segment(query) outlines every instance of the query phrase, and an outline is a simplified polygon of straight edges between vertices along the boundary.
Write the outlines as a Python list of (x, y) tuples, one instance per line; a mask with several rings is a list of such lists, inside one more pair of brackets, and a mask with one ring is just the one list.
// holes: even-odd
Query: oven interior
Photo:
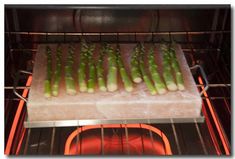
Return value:
[[(231, 19), (231, 9), (229, 5), (217, 6), (162, 6), (154, 5), (150, 6), (132, 5), (117, 6), (113, 5), (88, 6), (70, 5), (5, 5), (5, 12), (5, 110), (5, 155), (12, 155), (127, 155), (231, 155), (231, 149), (231, 59)], [(18, 97), (15, 92), (26, 98), (30, 90), (30, 86), (33, 76), (32, 72), (38, 44), (55, 43), (79, 43), (82, 37), (90, 42), (127, 43), (143, 42), (148, 43), (159, 43), (163, 40), (169, 42), (174, 41), (181, 45), (189, 66), (199, 65), (204, 69), (208, 83), (208, 89), (202, 94), (202, 113), (204, 117), (204, 122), (198, 122), (194, 120), (190, 123), (134, 123), (107, 124), (70, 127), (24, 128), (24, 122), (27, 114), (25, 101)], [(200, 70), (191, 70), (199, 91), (205, 89), (205, 81), (202, 77)], [(16, 84), (16, 76), (19, 80)]]

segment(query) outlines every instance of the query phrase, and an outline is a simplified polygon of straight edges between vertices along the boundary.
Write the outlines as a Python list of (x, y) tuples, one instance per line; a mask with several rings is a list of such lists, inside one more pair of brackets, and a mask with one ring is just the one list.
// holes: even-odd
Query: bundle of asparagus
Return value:
[(106, 50), (106, 46), (104, 45), (103, 45), (100, 51), (98, 60), (97, 69), (97, 74), (98, 82), (99, 90), (101, 91), (105, 91), (107, 90), (105, 82), (104, 73), (103, 65), (104, 55)]
[(54, 72), (54, 82), (52, 86), (52, 92), (53, 96), (58, 96), (59, 90), (59, 85), (61, 77), (61, 58), (62, 52), (61, 47), (59, 44), (56, 51), (56, 70)]
[(174, 80), (174, 78), (172, 74), (173, 72), (171, 65), (171, 55), (170, 55), (168, 46), (166, 44), (162, 44), (161, 46), (161, 50), (163, 53), (163, 76), (167, 86), (168, 90), (172, 91), (176, 91), (177, 90), (177, 86)]
[(170, 47), (169, 49), (169, 53), (171, 58), (171, 65), (174, 72), (177, 85), (177, 86), (179, 90), (183, 90), (185, 89), (184, 85), (183, 76), (181, 72), (180, 68), (176, 55), (174, 48)]
[(90, 46), (87, 53), (88, 60), (89, 72), (88, 87), (87, 85), (88, 90), (87, 88), (88, 93), (94, 93), (95, 85), (95, 75), (96, 77), (95, 71), (95, 67), (93, 57), (93, 52), (95, 48), (95, 47), (94, 43), (93, 45), (90, 45)]
[[(93, 93), (95, 89), (96, 75), (97, 70), (98, 85), (100, 91), (108, 91), (112, 92), (118, 89), (117, 80), (117, 70), (119, 67), (120, 76), (123, 83), (126, 91), (129, 92), (133, 91), (133, 85), (132, 81), (127, 72), (124, 66), (121, 56), (120, 50), (120, 46), (118, 44), (115, 51), (110, 45), (103, 45), (99, 54), (97, 65), (95, 65), (93, 54), (96, 45), (89, 45), (82, 39), (81, 46), (81, 50), (79, 66), (78, 71), (78, 80), (80, 91), (83, 92)], [(149, 76), (146, 70), (144, 62), (145, 49), (143, 44), (138, 44), (133, 50), (131, 61), (131, 68), (130, 72), (132, 78), (135, 83), (140, 83), (143, 79), (152, 96), (156, 94), (156, 93), (163, 94), (167, 93), (167, 89), (171, 91), (180, 90), (184, 90), (185, 88), (183, 78), (174, 48), (171, 47), (165, 44), (161, 44), (161, 49), (163, 53), (163, 77), (166, 83), (166, 86), (158, 71), (158, 67), (155, 61), (154, 54), (154, 46), (151, 46), (147, 55)], [(58, 96), (59, 90), (59, 85), (61, 78), (61, 60), (62, 52), (59, 44), (56, 51), (56, 67), (52, 78), (52, 61), (51, 50), (49, 46), (46, 47), (47, 65), (47, 73), (46, 78), (44, 82), (44, 94), (46, 98), (51, 97), (51, 92), (53, 96)], [(72, 95), (76, 94), (76, 90), (72, 70), (73, 65), (74, 61), (74, 47), (70, 44), (68, 51), (67, 61), (65, 67), (65, 78), (66, 90), (67, 94)], [(104, 55), (107, 52), (108, 60), (107, 87), (106, 86), (103, 67)], [(53, 78), (53, 84), (51, 87), (52, 79)], [(86, 78), (88, 80), (86, 83)], [(150, 79), (149, 74), (151, 77)]]
[(70, 95), (75, 95), (76, 93), (75, 83), (74, 80), (72, 70), (73, 70), (72, 68), (74, 61), (73, 62), (74, 58), (74, 49), (75, 49), (71, 44), (69, 47), (67, 61), (65, 68), (65, 77), (66, 89), (66, 93)]
[(157, 92), (153, 84), (152, 83), (151, 79), (149, 78), (145, 70), (144, 61), (144, 51), (145, 53), (144, 45), (142, 44), (138, 47), (140, 47), (140, 63), (139, 61), (140, 65), (139, 64), (141, 72), (141, 73), (144, 81), (146, 85), (149, 90), (151, 95), (155, 95)]
[(132, 53), (131, 62), (131, 73), (132, 79), (135, 83), (139, 83), (142, 82), (141, 73), (140, 74), (139, 63), (139, 59), (138, 61), (139, 54), (139, 50), (138, 46), (136, 46), (133, 51)]
[(48, 98), (51, 97), (51, 83), (52, 67), (52, 63), (51, 50), (49, 46), (46, 47), (47, 64), (47, 72), (46, 79), (44, 81), (44, 96)]
[(148, 58), (149, 70), (150, 73), (156, 89), (159, 94), (165, 94), (167, 92), (166, 87), (164, 82), (161, 78), (161, 77), (158, 71), (157, 72), (158, 67), (156, 63), (155, 64), (154, 51), (154, 46), (151, 46), (149, 50)]
[(117, 62), (121, 77), (122, 81), (124, 84), (125, 89), (128, 93), (129, 92), (133, 91), (133, 86), (132, 82), (129, 77), (125, 69), (123, 62), (121, 58), (120, 49), (119, 45), (118, 45), (116, 50), (117, 56)]
[(78, 77), (79, 90), (82, 92), (86, 92), (87, 90), (86, 75), (86, 69), (88, 52), (89, 48), (84, 39), (83, 41), (82, 39), (81, 44), (80, 60), (79, 62)]
[(108, 91), (112, 92), (116, 91), (118, 87), (117, 86), (117, 67), (115, 54), (113, 48), (109, 45), (107, 45), (108, 61), (108, 67), (107, 82), (107, 87)]

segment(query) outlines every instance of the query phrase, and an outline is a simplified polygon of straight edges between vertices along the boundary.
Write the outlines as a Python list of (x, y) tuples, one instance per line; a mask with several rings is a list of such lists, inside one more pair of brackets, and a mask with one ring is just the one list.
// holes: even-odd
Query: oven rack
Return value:
[[(182, 124), (178, 123), (160, 124), (149, 124), (158, 127), (162, 127), (162, 131), (172, 132), (168, 135), (174, 137), (173, 146), (174, 154), (189, 154), (193, 152), (197, 154), (225, 154), (225, 150), (218, 136), (219, 135), (210, 136), (209, 132), (205, 123), (198, 123), (194, 121), (193, 123), (186, 123)], [(55, 141), (61, 139), (56, 139), (55, 135), (59, 132), (65, 132), (79, 127), (81, 126), (67, 127), (61, 128), (57, 127), (49, 128), (24, 128), (15, 138), (17, 144), (20, 140), (24, 143), (18, 152), (20, 154), (55, 154)], [(210, 90), (214, 88), (221, 91), (223, 95), (217, 96), (203, 96), (203, 105), (207, 105), (207, 98), (213, 104), (217, 104), (217, 101), (222, 101), (229, 109), (231, 105), (227, 102), (232, 98), (225, 94), (224, 89), (229, 91), (232, 84), (220, 82), (222, 83), (207, 84), (210, 89), (206, 93), (210, 93)], [(198, 63), (194, 59), (194, 55), (196, 54), (212, 52), (216, 54), (220, 54), (221, 52), (220, 48), (215, 47), (211, 47), (210, 41), (203, 45), (203, 48), (196, 48), (192, 46), (195, 42), (191, 42), (187, 37), (187, 41), (182, 43), (188, 46), (182, 50), (188, 54), (192, 57), (192, 65)], [(185, 137), (193, 139), (197, 136), (200, 140), (200, 144), (194, 146), (202, 148), (199, 153), (190, 148), (188, 149), (187, 148), (184, 143), (190, 142), (188, 140), (183, 139), (181, 134), (184, 129), (191, 132), (186, 134), (192, 137)], [(36, 49), (33, 47), (23, 47), (18, 48), (9, 48), (10, 53), (27, 53), (25, 52), (35, 53)], [(185, 35), (186, 37), (193, 36), (199, 34), (206, 34), (201, 32), (193, 34), (192, 32), (186, 32), (184, 31), (179, 34), (170, 34), (173, 32), (168, 32), (164, 33), (170, 37), (173, 37), (177, 35)], [(40, 150), (43, 146), (45, 136), (48, 136), (48, 143), (50, 143), (50, 152), (43, 152)], [(27, 41), (15, 42), (22, 44), (32, 44), (52, 42), (47, 39), (43, 41)], [(211, 31), (207, 34), (225, 34), (230, 33), (229, 31)], [(7, 36), (20, 36), (22, 33), (5, 32)], [(30, 87), (20, 86), (21, 85), (14, 87), (19, 91), (26, 89), (30, 89)], [(13, 90), (14, 86), (5, 86), (5, 90)], [(224, 81), (224, 77), (220, 75), (221, 73), (219, 71), (219, 75), (215, 77)], [(59, 34), (63, 34), (64, 40), (60, 42), (64, 42), (69, 35), (65, 35), (64, 33)], [(26, 32), (29, 37), (37, 32)], [(21, 101), (21, 99), (13, 97), (13, 98), (5, 100), (14, 100)], [(34, 142), (30, 140), (34, 140), (37, 146), (32, 147), (31, 143)], [(63, 149), (61, 152), (59, 149), (57, 154), (63, 154)], [(217, 142), (217, 147), (215, 143), (213, 145), (212, 139)], [(202, 87), (204, 84), (197, 84), (198, 87)], [(193, 127), (195, 131), (187, 128), (189, 127)], [(43, 36), (49, 37), (48, 32)], [(25, 113), (22, 114), (23, 118), (25, 118)], [(150, 36), (156, 34), (148, 33)], [(18, 125), (23, 125), (23, 121)], [(115, 34), (118, 38), (119, 34)], [(210, 47), (206, 47), (207, 43)], [(228, 69), (225, 73), (229, 73)], [(187, 145), (190, 147), (190, 144), (185, 144)], [(15, 153), (16, 149), (12, 151)], [(133, 34), (136, 37), (137, 34)], [(212, 119), (212, 125), (214, 124)], [(39, 133), (35, 132), (39, 130)], [(36, 135), (36, 139), (32, 139), (35, 137)], [(103, 132), (102, 128), (100, 131)], [(213, 63), (216, 65), (216, 62)], [(164, 127), (167, 127), (166, 130)], [(102, 139), (102, 132), (101, 137)]]
[[(10, 34), (19, 35), (38, 35), (53, 36), (51, 35), (58, 36), (87, 36), (89, 35), (96, 36), (94, 35), (99, 36), (110, 35), (117, 36), (130, 35), (134, 36), (141, 35), (149, 35), (153, 36), (157, 35), (193, 35), (212, 34), (220, 34), (229, 33), (232, 31), (226, 30), (208, 30), (206, 31), (167, 31), (149, 32), (104, 32), (100, 33), (94, 32), (32, 32), (28, 31), (28, 32), (21, 31), (17, 31), (5, 32), (5, 34), (12, 35)], [(153, 38), (155, 37), (151, 37)]]
[[(94, 42), (123, 43), (135, 43), (140, 42), (148, 43), (157, 42), (159, 43), (163, 41), (166, 42), (170, 42), (174, 41), (178, 43), (187, 44), (192, 45), (192, 41), (190, 38), (193, 36), (202, 36), (211, 35), (215, 36), (216, 35), (221, 37), (224, 34), (229, 34), (232, 32), (228, 30), (205, 30), (201, 31), (169, 31), (147, 32), (35, 32), (27, 31), (29, 32), (19, 31), (11, 31), (5, 32), (5, 35), (9, 37), (9, 43), (12, 44), (28, 44), (51, 43), (73, 43), (80, 42), (82, 38), (89, 38), (89, 42)], [(177, 41), (175, 38), (180, 36), (186, 38), (186, 41)], [(192, 51), (197, 51), (191, 47), (185, 50)], [(128, 40), (121, 40), (121, 37), (128, 37)], [(35, 40), (31, 37), (36, 37), (42, 40)], [(104, 37), (111, 37), (111, 39), (105, 40)], [(11, 41), (12, 37), (15, 37), (16, 41)], [(213, 44), (208, 41), (209, 47)], [(220, 48), (215, 48), (215, 50), (220, 51)], [(219, 43), (223, 42), (220, 39)], [(92, 41), (90, 38), (88, 37), (92, 37)], [(143, 40), (143, 36), (146, 40)], [(211, 49), (213, 48), (208, 48)]]
[[(61, 135), (65, 135), (68, 137), (75, 131), (79, 129), (86, 129), (83, 127), (67, 127), (62, 129), (60, 128), (55, 127), (51, 128), (41, 128), (43, 129), (35, 128), (37, 129), (28, 128), (26, 133), (27, 133), (24, 139), (22, 147), (18, 150), (18, 154), (24, 155), (25, 154), (46, 154), (50, 155), (57, 154), (66, 154), (67, 149), (65, 145), (68, 138), (66, 138), (61, 142), (64, 144), (59, 145), (58, 140)], [(205, 142), (205, 139), (202, 138), (202, 134), (210, 135), (200, 131), (200, 127), (203, 127), (203, 125), (196, 122), (186, 125), (182, 125), (171, 123), (171, 125), (161, 124), (144, 124), (158, 129), (163, 132), (169, 133), (166, 136), (169, 141), (170, 139), (170, 148), (173, 154), (177, 155), (181, 155), (187, 153), (192, 147), (188, 148), (184, 147), (191, 142), (185, 141), (188, 144), (182, 145), (182, 137), (178, 134), (182, 132), (181, 127), (183, 128), (193, 128), (192, 130), (188, 130), (191, 132), (191, 136), (194, 142), (199, 139), (200, 143), (193, 143), (200, 148), (193, 153), (202, 154), (213, 154), (213, 148), (209, 147), (208, 143), (211, 144), (209, 141)], [(101, 150), (99, 155), (113, 155), (111, 154), (104, 154), (104, 137), (107, 133), (110, 136), (118, 134), (119, 136), (120, 130), (117, 129), (123, 129), (122, 140), (122, 144), (125, 145), (127, 150), (123, 149), (121, 155), (126, 151), (125, 155), (137, 155), (129, 153), (129, 146), (130, 146), (128, 142), (130, 141), (129, 136), (131, 129), (132, 128), (128, 128), (128, 124), (118, 124), (121, 128), (110, 128), (109, 129), (109, 125), (95, 125), (100, 128), (95, 132), (98, 133), (100, 137), (101, 143)], [(151, 130), (145, 131), (139, 131), (139, 135), (148, 137), (151, 141), (151, 144), (156, 138), (156, 137)], [(83, 133), (78, 133), (74, 138), (76, 146), (74, 147), (82, 147), (81, 143), (83, 138)], [(166, 156), (167, 149), (164, 145), (164, 143), (161, 143), (163, 146), (165, 154)], [(82, 155), (82, 152), (76, 152), (76, 155)], [(152, 152), (157, 148), (152, 145)], [(153, 154), (147, 154), (150, 155), (154, 155), (154, 151)], [(162, 135), (159, 136), (162, 137)], [(141, 151), (144, 152), (144, 150)]]
[[(192, 118), (164, 119), (140, 119), (120, 120), (71, 120), (51, 121), (32, 122), (28, 122), (26, 117), (26, 120), (24, 124), (26, 128), (47, 127), (56, 127), (77, 126), (91, 125), (102, 124), (117, 124), (138, 123), (177, 123), (204, 122), (204, 117), (203, 115), (200, 117), (196, 118)], [(204, 71), (203, 70), (199, 65), (194, 65), (196, 66), (191, 67), (191, 69), (198, 68), (200, 68), (202, 74), (206, 83), (205, 87), (200, 94), (203, 95), (203, 93), (207, 91), (210, 87), (229, 87), (232, 85), (230, 84), (209, 84)], [(29, 89), (31, 88), (28, 86), (17, 86), (17, 80), (15, 80), (15, 85), (11, 87), (5, 87), (5, 89), (13, 89), (15, 95), (20, 98), (18, 100), (24, 100), (27, 104), (27, 98), (21, 96), (16, 90)], [(19, 76), (23, 74), (24, 75), (32, 75), (32, 73), (27, 71), (21, 70), (20, 70), (15, 79), (19, 79)], [(208, 99), (206, 98), (213, 99), (222, 99), (225, 97), (208, 97), (202, 96), (203, 99)], [(202, 84), (197, 84), (198, 89), (205, 86)], [(17, 98), (13, 99), (17, 100)]]
[[(150, 119), (140, 119), (116, 120), (66, 120), (38, 121), (28, 121), (26, 116), (24, 126), (27, 128), (46, 127), (58, 127), (77, 126), (93, 125), (100, 124), (121, 124), (140, 123), (181, 123), (200, 122), (204, 122), (204, 116), (201, 114), (202, 115), (196, 118), (174, 118)], [(13, 90), (14, 94), (22, 100), (27, 103), (27, 99), (18, 93), (16, 89), (19, 77), (21, 74), (32, 75), (32, 73), (27, 71), (21, 70), (17, 72), (16, 77), (14, 83)], [(205, 73), (203, 69), (200, 65), (195, 65), (189, 69), (192, 69), (190, 70), (199, 69), (201, 73), (201, 74), (206, 84), (200, 87), (204, 87), (200, 93), (201, 97), (208, 89), (208, 81)]]

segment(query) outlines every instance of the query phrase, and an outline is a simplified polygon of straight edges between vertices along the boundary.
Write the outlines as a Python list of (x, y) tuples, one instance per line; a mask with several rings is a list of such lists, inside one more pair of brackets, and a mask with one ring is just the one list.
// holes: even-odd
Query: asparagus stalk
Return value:
[(61, 77), (61, 56), (62, 52), (60, 44), (57, 48), (56, 55), (56, 69), (54, 73), (54, 82), (52, 86), (52, 95), (54, 96), (58, 96), (59, 90), (59, 85)]
[(74, 56), (74, 47), (71, 45), (70, 44), (68, 52), (67, 63), (65, 67), (65, 77), (66, 89), (66, 93), (70, 95), (74, 95), (76, 94), (75, 83), (74, 81), (72, 71), (73, 73), (72, 68), (74, 61), (73, 62)]
[(161, 49), (163, 53), (163, 76), (166, 83), (166, 85), (168, 89), (168, 90), (172, 91), (176, 91), (177, 90), (177, 86), (174, 80), (174, 78), (172, 74), (171, 61), (171, 59), (167, 45), (163, 44), (161, 45)]
[(152, 79), (154, 83), (154, 85), (156, 89), (159, 94), (165, 94), (167, 92), (165, 84), (161, 78), (161, 77), (158, 71), (157, 72), (158, 67), (156, 63), (155, 64), (154, 53), (154, 46), (152, 46), (149, 51), (148, 58), (149, 67), (149, 71), (151, 75)]
[(93, 59), (93, 52), (95, 48), (95, 45), (94, 44), (90, 46), (88, 52), (88, 60), (89, 72), (88, 87), (88, 93), (93, 93), (95, 88), (95, 67)]
[(44, 81), (44, 96), (48, 98), (51, 97), (51, 83), (52, 67), (52, 61), (51, 54), (51, 50), (49, 46), (46, 47), (47, 64), (47, 72), (46, 79)]
[(133, 91), (133, 85), (131, 80), (128, 75), (126, 70), (125, 69), (123, 62), (121, 58), (120, 49), (118, 45), (116, 52), (117, 54), (117, 62), (121, 77), (122, 81), (124, 84), (125, 89), (128, 93), (129, 92)]
[(145, 70), (144, 61), (144, 55), (145, 49), (144, 51), (144, 47), (141, 43), (140, 50), (140, 60), (139, 65), (143, 79), (147, 87), (150, 92), (151, 95), (155, 95), (157, 92), (153, 84), (152, 83), (152, 82), (148, 76)]
[(135, 83), (139, 83), (142, 82), (141, 73), (140, 74), (139, 63), (138, 58), (139, 54), (139, 50), (138, 47), (135, 47), (132, 53), (131, 62), (131, 73), (132, 79)]
[(82, 40), (81, 45), (80, 60), (78, 72), (78, 78), (79, 90), (82, 92), (86, 92), (87, 90), (86, 75), (86, 70), (87, 58), (88, 50), (89, 50), (88, 46), (84, 40)]
[(107, 87), (108, 91), (112, 92), (116, 91), (118, 87), (117, 86), (117, 67), (115, 54), (112, 47), (108, 45), (107, 47), (108, 55), (108, 67), (107, 82)]
[(176, 55), (174, 48), (170, 47), (169, 49), (169, 53), (171, 57), (171, 65), (174, 72), (177, 85), (177, 86), (179, 90), (183, 90), (185, 89), (184, 84), (183, 76), (181, 72), (180, 68)]
[(105, 46), (102, 46), (99, 56), (97, 67), (97, 74), (98, 82), (99, 90), (102, 91), (106, 91), (107, 89), (105, 83), (104, 74), (103, 63), (105, 50)]

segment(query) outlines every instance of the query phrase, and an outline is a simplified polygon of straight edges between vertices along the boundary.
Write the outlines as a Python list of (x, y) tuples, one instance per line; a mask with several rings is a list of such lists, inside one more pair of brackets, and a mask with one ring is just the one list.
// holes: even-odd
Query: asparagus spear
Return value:
[(152, 79), (154, 83), (154, 85), (156, 89), (159, 94), (165, 94), (167, 92), (165, 84), (161, 78), (159, 72), (157, 71), (158, 67), (156, 63), (155, 64), (154, 53), (154, 46), (152, 46), (149, 51), (148, 57), (149, 69), (150, 73), (152, 77)]
[(100, 52), (97, 66), (97, 74), (98, 82), (99, 90), (102, 91), (106, 91), (107, 89), (105, 84), (104, 73), (103, 64), (105, 49), (106, 49), (105, 45), (103, 45)]
[(161, 47), (161, 49), (163, 53), (163, 76), (166, 83), (166, 85), (168, 89), (168, 90), (172, 91), (176, 91), (177, 90), (177, 86), (174, 80), (174, 78), (172, 74), (171, 61), (171, 59), (168, 48), (166, 44), (162, 44)]
[(65, 67), (65, 77), (66, 89), (66, 93), (70, 95), (75, 95), (76, 93), (75, 84), (72, 73), (72, 71), (73, 73), (72, 68), (74, 61), (73, 62), (74, 56), (74, 47), (71, 45), (70, 44), (68, 52), (67, 63)]
[(132, 79), (135, 83), (139, 83), (142, 82), (141, 75), (139, 67), (139, 60), (138, 62), (139, 50), (137, 46), (136, 46), (133, 51), (132, 53), (131, 62), (131, 73)]
[(94, 44), (90, 46), (88, 52), (88, 60), (89, 72), (88, 87), (88, 93), (92, 93), (94, 92), (95, 84), (95, 67), (93, 59), (93, 52), (95, 48), (95, 45)]
[(44, 96), (48, 98), (51, 97), (51, 83), (52, 67), (52, 61), (51, 54), (51, 50), (49, 46), (46, 47), (47, 64), (47, 72), (46, 79), (44, 81)]
[(61, 77), (61, 53), (62, 55), (61, 47), (62, 46), (58, 45), (56, 53), (56, 69), (54, 73), (54, 82), (52, 86), (52, 92), (53, 96), (58, 96), (59, 90), (59, 85)]
[(183, 90), (185, 89), (184, 84), (183, 76), (182, 75), (179, 64), (177, 60), (176, 54), (174, 48), (170, 47), (169, 49), (169, 53), (171, 57), (171, 65), (175, 75), (177, 86), (179, 90)]
[(85, 41), (86, 40), (82, 40), (81, 44), (80, 59), (79, 67), (78, 72), (78, 78), (79, 90), (82, 92), (86, 92), (87, 90), (86, 75), (86, 70), (87, 58), (88, 50), (89, 50), (88, 46)]
[(141, 73), (145, 83), (151, 94), (151, 95), (155, 95), (157, 92), (153, 84), (152, 83), (152, 82), (148, 76), (145, 70), (144, 61), (144, 55), (145, 49), (144, 51), (144, 47), (141, 43), (140, 50), (140, 60), (139, 65), (140, 63), (139, 67), (140, 66)]
[(133, 91), (133, 86), (132, 82), (129, 77), (125, 69), (123, 62), (121, 58), (120, 49), (118, 45), (116, 52), (117, 54), (117, 62), (119, 69), (122, 80), (122, 81), (124, 84), (125, 89), (128, 93), (129, 92)]
[(112, 47), (108, 45), (107, 47), (108, 55), (108, 67), (107, 82), (107, 87), (108, 91), (113, 92), (117, 90), (117, 67), (115, 54)]

